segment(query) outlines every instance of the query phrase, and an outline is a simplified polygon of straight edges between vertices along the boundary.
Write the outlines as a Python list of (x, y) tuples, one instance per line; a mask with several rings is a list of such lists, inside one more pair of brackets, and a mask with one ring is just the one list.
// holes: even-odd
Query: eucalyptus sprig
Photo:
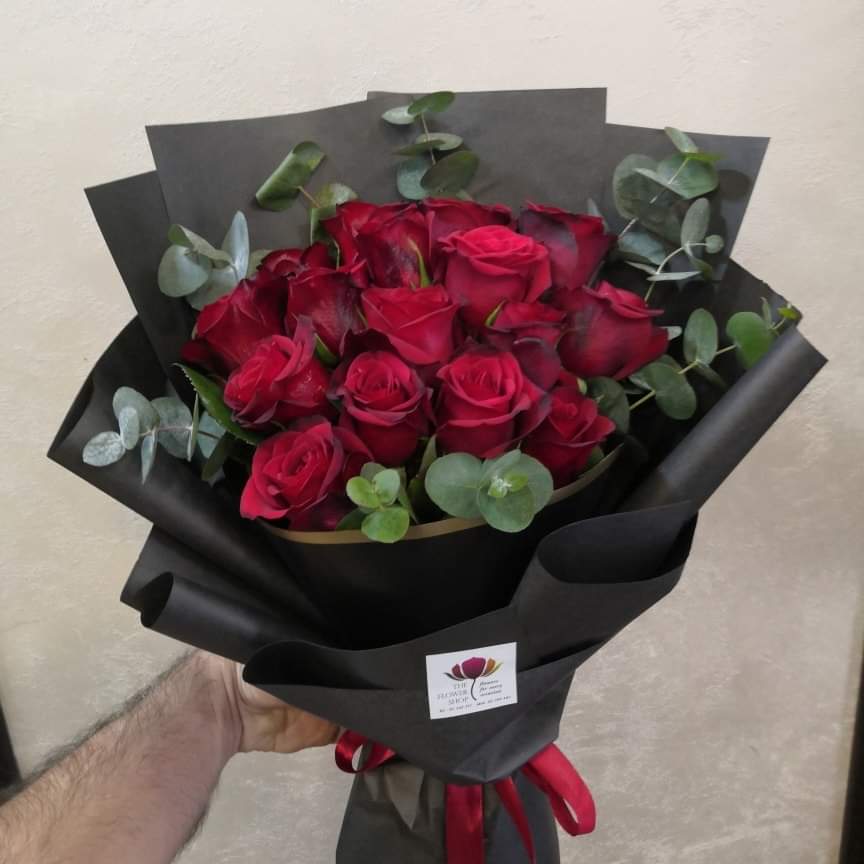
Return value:
[(430, 465), (425, 478), (425, 489), (431, 500), (444, 512), (457, 518), (470, 519), (482, 518), (492, 527), (505, 532), (518, 532), (528, 527), (536, 514), (549, 502), (553, 491), (553, 479), (548, 469), (537, 460), (517, 450), (512, 450), (496, 458), (483, 460), (467, 453), (453, 453), (438, 458)]
[(337, 530), (360, 529), (370, 540), (386, 543), (393, 543), (403, 538), (409, 527), (413, 514), (405, 486), (405, 477), (403, 472), (372, 462), (364, 464), (360, 475), (348, 479), (345, 492), (357, 509), (348, 514), (337, 526)]
[(432, 195), (445, 197), (454, 196), (469, 198), (466, 188), (477, 171), (479, 160), (475, 153), (467, 149), (459, 149), (464, 143), (462, 138), (454, 133), (430, 131), (428, 115), (443, 113), (455, 101), (455, 94), (450, 91), (439, 91), (418, 98), (409, 104), (393, 108), (383, 113), (382, 119), (393, 125), (402, 126), (420, 123), (422, 130), (412, 143), (399, 148), (395, 151), (396, 155), (408, 157), (397, 166), (397, 187), (400, 194), (410, 200), (421, 200)]

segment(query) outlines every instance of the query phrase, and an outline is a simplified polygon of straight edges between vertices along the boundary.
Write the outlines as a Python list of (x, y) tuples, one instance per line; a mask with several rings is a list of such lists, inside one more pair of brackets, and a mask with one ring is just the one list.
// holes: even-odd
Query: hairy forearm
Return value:
[(239, 748), (241, 729), (232, 700), (227, 695), (222, 665), (203, 654), (193, 654), (170, 671), (122, 714), (102, 726), (90, 738), (35, 779), (22, 793), (0, 808), (0, 863), (9, 864), (159, 864), (170, 862), (199, 822), (225, 763)]

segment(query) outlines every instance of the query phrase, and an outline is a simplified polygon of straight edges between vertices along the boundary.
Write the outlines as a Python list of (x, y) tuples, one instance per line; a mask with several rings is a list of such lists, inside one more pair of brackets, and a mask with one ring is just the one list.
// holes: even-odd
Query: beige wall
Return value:
[[(611, 121), (770, 136), (773, 140), (736, 252), (737, 258), (808, 311), (804, 329), (832, 362), (707, 506), (682, 587), (594, 658), (579, 674), (563, 723), (563, 745), (593, 786), (601, 814), (596, 834), (564, 843), (564, 861), (631, 864), (775, 862), (805, 864), (835, 861), (862, 628), (864, 366), (861, 357), (862, 308), (864, 8), (859, 0), (791, 0), (579, 2), (572, 0), (480, 0), (217, 3), (7, 0), (0, 36), (3, 291), (0, 324), (3, 519), (0, 525), (0, 692), (24, 769), (149, 679), (180, 647), (145, 631), (116, 598), (147, 531), (146, 523), (44, 459), (47, 444), (82, 379), (132, 310), (84, 200), (82, 186), (150, 169), (143, 124), (264, 115), (360, 99), (367, 89), (473, 89), (608, 85)], [(183, 859), (188, 863), (330, 862), (347, 785), (322, 752), (287, 758), (248, 756), (229, 766), (205, 831)]]

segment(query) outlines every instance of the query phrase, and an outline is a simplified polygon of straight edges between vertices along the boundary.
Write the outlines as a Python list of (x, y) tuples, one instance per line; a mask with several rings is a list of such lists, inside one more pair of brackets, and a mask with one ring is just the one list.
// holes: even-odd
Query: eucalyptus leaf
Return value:
[(388, 506), (393, 504), (396, 500), (402, 485), (402, 480), (398, 472), (391, 468), (377, 473), (372, 481), (372, 485), (381, 505)]
[(702, 275), (699, 270), (692, 270), (690, 271), (664, 271), (659, 273), (655, 273), (648, 277), (647, 281), (655, 282), (681, 281)]
[(613, 179), (613, 189), (617, 210), (626, 218), (638, 220), (646, 228), (671, 243), (678, 244), (681, 230), (681, 215), (678, 210), (677, 205), (680, 200), (676, 194), (650, 178), (650, 174), (655, 173), (652, 169), (636, 167), (640, 165), (653, 165), (657, 164), (650, 158), (636, 154), (626, 158), (617, 166)]
[(188, 439), (186, 457), (187, 461), (191, 461), (195, 452), (200, 424), (200, 397), (196, 392), (193, 406), (191, 430)]
[(412, 116), (417, 116), (427, 113), (440, 113), (447, 109), (453, 102), (455, 98), (455, 94), (450, 91), (438, 91), (419, 98), (415, 100), (407, 106), (407, 113)]
[(520, 490), (499, 498), (494, 497), (485, 493), (478, 494), (477, 503), (481, 514), (487, 523), (497, 530), (509, 533), (515, 533), (523, 530), (529, 526), (537, 510), (533, 494), (530, 488), (526, 486)]
[(133, 408), (138, 416), (141, 432), (146, 432), (155, 427), (159, 422), (159, 416), (152, 404), (145, 396), (132, 388), (124, 386), (115, 391), (112, 401), (112, 406), (115, 416), (119, 420), (122, 410), (127, 407)]
[(599, 412), (614, 423), (618, 432), (625, 435), (629, 432), (630, 420), (629, 404), (626, 393), (620, 383), (612, 378), (604, 377), (599, 377), (588, 380), (588, 395), (597, 402)]
[(382, 503), (373, 486), (372, 482), (361, 476), (355, 476), (348, 480), (346, 486), (346, 493), (349, 499), (357, 506), (371, 510), (377, 509)]
[(790, 306), (781, 306), (778, 310), (779, 315), (784, 319), (795, 322), (801, 319), (801, 313), (797, 308)]
[(139, 418), (136, 409), (131, 406), (127, 406), (121, 409), (118, 419), (120, 437), (125, 449), (132, 450), (138, 445), (141, 431)]
[(143, 438), (140, 449), (141, 469), (141, 483), (145, 482), (149, 476), (155, 463), (156, 453), (156, 432), (151, 432)]
[(721, 251), (724, 246), (724, 238), (721, 236), (716, 234), (712, 234), (705, 237), (705, 251), (710, 254), (715, 254)]
[(353, 530), (360, 530), (363, 522), (367, 515), (363, 510), (356, 508), (344, 516), (337, 524), (335, 528), (336, 531)]
[(761, 300), (761, 315), (766, 324), (770, 327), (773, 323), (773, 313), (771, 307), (766, 298), (762, 297)]
[(726, 334), (736, 346), (736, 352), (742, 365), (747, 369), (755, 365), (758, 361), (771, 347), (776, 337), (775, 333), (765, 322), (761, 316), (753, 312), (743, 311), (731, 316), (726, 325)]
[(709, 367), (715, 358), (718, 347), (718, 326), (713, 316), (707, 309), (699, 308), (692, 312), (688, 319), (684, 332), (683, 347), (684, 356), (688, 363), (696, 361)]
[(698, 406), (696, 395), (685, 375), (679, 373), (676, 365), (662, 359), (648, 364), (629, 378), (637, 384), (655, 392), (655, 398), (659, 409), (672, 419), (684, 420), (692, 417)]
[(657, 174), (665, 187), (673, 191), (684, 199), (693, 199), (707, 194), (715, 190), (719, 183), (719, 176), (716, 168), (713, 163), (701, 161), (693, 158), (690, 154), (676, 154), (659, 161), (657, 168)]
[(216, 248), (204, 238), (184, 226), (175, 223), (170, 226), (168, 233), (168, 239), (172, 244), (184, 246), (201, 256), (215, 262), (231, 264), (231, 255), (227, 252)]
[(362, 522), (361, 529), (365, 536), (374, 541), (385, 543), (394, 543), (403, 538), (410, 525), (410, 516), (408, 511), (400, 505), (373, 512), (367, 515)]
[[(667, 254), (667, 248), (657, 237), (644, 230), (632, 229), (618, 239), (617, 246), (618, 250), (627, 260), (658, 265), (663, 261)], [(648, 268), (648, 272), (654, 272), (654, 268)]]
[(415, 122), (416, 116), (408, 112), (409, 105), (393, 107), (382, 114), (382, 119), (393, 125), (408, 125)]
[(205, 284), (192, 294), (188, 296), (187, 300), (192, 307), (199, 311), (217, 300), (233, 291), (239, 281), (233, 266), (218, 268), (213, 268)]
[(260, 206), (270, 210), (279, 211), (287, 209), (299, 195), (300, 187), (305, 185), (324, 158), (324, 153), (318, 145), (311, 141), (303, 141), (296, 145), (256, 192), (256, 199)]
[(388, 470), (382, 464), (375, 462), (367, 462), (362, 466), (360, 476), (371, 482), (373, 481), (376, 475), (385, 470)]
[(234, 272), (234, 285), (245, 276), (248, 269), (250, 254), (250, 246), (248, 226), (246, 218), (242, 211), (237, 211), (234, 216), (220, 248), (229, 255)]
[(690, 205), (682, 222), (680, 241), (682, 246), (689, 244), (701, 243), (706, 235), (710, 218), (710, 204), (707, 198), (699, 198)]
[(96, 435), (89, 440), (83, 449), (82, 456), (84, 463), (96, 467), (103, 467), (115, 463), (125, 455), (126, 451), (121, 435), (113, 431), (106, 431)]
[(443, 151), (455, 150), (463, 144), (463, 140), (461, 136), (452, 133), (435, 131), (437, 132), (420, 133), (415, 140), (415, 144), (428, 146), (430, 141), (435, 141), (434, 150)]
[(240, 426), (234, 421), (230, 409), (225, 405), (221, 388), (218, 384), (199, 372), (185, 365), (178, 364), (200, 397), (202, 405), (211, 417), (223, 428), (237, 438), (249, 444), (255, 445), (259, 444), (262, 437)]
[(421, 180), (422, 187), (430, 194), (445, 196), (454, 194), (468, 185), (475, 174), (479, 165), (479, 159), (476, 154), (468, 150), (462, 150), (450, 154), (440, 160), (426, 171)]
[(728, 389), (728, 385), (725, 381), (713, 368), (699, 364), (694, 367), (694, 371), (700, 376), (719, 389), (724, 392)]
[(455, 453), (440, 457), (431, 464), (426, 474), (424, 484), (426, 491), (430, 498), (441, 510), (452, 516), (468, 519), (479, 517), (480, 513), (477, 503), (477, 494), (483, 472), (483, 463), (471, 454)]
[(199, 419), (197, 441), (196, 439), (197, 448), (205, 459), (209, 458), (222, 439), (226, 437), (230, 438), (223, 427), (214, 420), (206, 411), (202, 411)]
[(443, 138), (436, 137), (434, 135), (422, 142), (416, 142), (399, 148), (394, 151), (394, 155), (411, 156), (426, 154), (434, 151), (448, 148), (440, 146), (447, 143)]
[(677, 325), (665, 325), (663, 329), (667, 330), (667, 339), (671, 341), (681, 336), (683, 332), (683, 328)]
[(259, 249), (251, 252), (247, 270), (246, 277), (253, 275), (258, 269), (263, 261), (272, 250), (266, 249)]
[(421, 200), (430, 194), (422, 184), (422, 180), (429, 168), (429, 162), (423, 157), (415, 157), (403, 161), (398, 165), (396, 174), (397, 188), (401, 196), (410, 200)]
[(182, 297), (193, 293), (206, 283), (212, 268), (211, 261), (181, 245), (172, 245), (167, 248), (160, 261), (157, 273), (157, 281), (160, 291), (167, 296), (174, 297)]
[(322, 208), (336, 207), (349, 201), (357, 199), (358, 195), (353, 189), (345, 184), (338, 182), (324, 184), (315, 196)]
[(682, 153), (696, 153), (699, 149), (693, 140), (685, 133), (673, 127), (665, 127), (664, 131), (675, 147)]
[(188, 408), (178, 396), (167, 396), (155, 399), (152, 403), (160, 418), (160, 423), (158, 429), (158, 442), (173, 456), (180, 458), (186, 458), (189, 446), (189, 439), (192, 423), (192, 415)]

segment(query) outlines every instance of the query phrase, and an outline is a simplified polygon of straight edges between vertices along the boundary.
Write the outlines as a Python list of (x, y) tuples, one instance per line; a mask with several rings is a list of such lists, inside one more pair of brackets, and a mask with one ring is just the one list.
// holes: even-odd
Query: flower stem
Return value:
[[(430, 138), (430, 133), (425, 117), (425, 113), (421, 113), (420, 116), (421, 122), (427, 142)], [(432, 148), (428, 150), (432, 165), (436, 164), (436, 158), (434, 152)]]

